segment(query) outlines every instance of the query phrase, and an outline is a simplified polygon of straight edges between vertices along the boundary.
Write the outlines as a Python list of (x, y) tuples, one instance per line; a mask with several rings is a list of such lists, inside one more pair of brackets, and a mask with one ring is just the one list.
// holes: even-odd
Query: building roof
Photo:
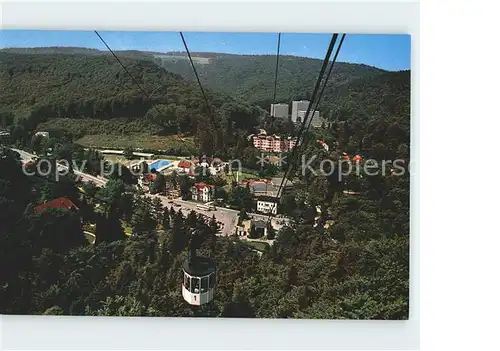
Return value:
[(251, 222), (253, 223), (252, 224), (256, 227), (255, 228), (259, 229), (261, 228), (265, 228), (267, 227), (267, 223), (265, 221), (261, 220), (255, 220)]
[(266, 191), (268, 186), (267, 183), (263, 182), (252, 182), (254, 183), (250, 183), (250, 187), (253, 188), (253, 191)]
[(48, 208), (53, 208), (71, 210), (78, 210), (78, 208), (72, 201), (67, 198), (61, 197), (45, 203), (41, 205), (35, 207), (34, 210), (35, 212), (39, 213), (43, 211)]
[(150, 181), (154, 181), (156, 178), (156, 174), (152, 173), (148, 173), (144, 175), (144, 179)]
[(243, 181), (241, 182), (241, 186), (245, 187), (247, 186), (251, 188), (254, 192), (265, 192), (271, 190), (272, 184), (269, 182), (265, 180), (250, 180), (248, 181)]
[(210, 258), (206, 257), (197, 256), (190, 259), (186, 259), (183, 264), (183, 270), (187, 273), (192, 276), (202, 277), (210, 274), (216, 271), (216, 264), (214, 260)]
[[(112, 154), (123, 155), (125, 151), (121, 150), (111, 150), (105, 149), (107, 150), (96, 150), (103, 154)], [(152, 157), (155, 155), (152, 153), (150, 153), (136, 152), (134, 150), (133, 154), (136, 156), (145, 157)]]
[(179, 160), (178, 167), (181, 168), (190, 168), (192, 165), (191, 161), (187, 160), (181, 160), (180, 162)]
[(209, 188), (214, 188), (214, 186), (212, 185), (208, 185), (204, 183), (195, 183), (193, 186), (197, 188), (199, 190), (201, 190), (208, 187)]

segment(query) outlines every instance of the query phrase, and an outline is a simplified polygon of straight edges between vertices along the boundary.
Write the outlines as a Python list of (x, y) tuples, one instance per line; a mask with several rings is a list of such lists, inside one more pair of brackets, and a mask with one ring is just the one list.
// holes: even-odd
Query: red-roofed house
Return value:
[(191, 188), (192, 198), (193, 200), (198, 201), (208, 202), (213, 200), (213, 194), (215, 187), (211, 185), (209, 185), (202, 183), (195, 183), (193, 187)]
[(178, 165), (176, 166), (185, 172), (187, 173), (191, 170), (190, 169), (194, 167), (194, 165), (191, 161), (187, 160), (184, 159), (184, 160), (179, 161)]
[(35, 207), (34, 210), (36, 213), (40, 213), (49, 208), (65, 209), (71, 211), (76, 211), (79, 209), (78, 208), (70, 199), (61, 197), (45, 203), (41, 205)]
[(156, 174), (152, 173), (146, 173), (140, 178), (140, 182), (143, 187), (147, 187), (148, 186), (156, 180)]

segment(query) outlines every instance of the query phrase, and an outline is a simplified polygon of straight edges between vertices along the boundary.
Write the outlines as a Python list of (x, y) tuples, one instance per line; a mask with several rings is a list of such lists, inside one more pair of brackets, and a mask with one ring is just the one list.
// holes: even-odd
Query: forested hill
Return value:
[[(145, 95), (116, 60), (110, 55), (48, 54), (27, 54), (0, 52), (0, 111), (8, 112), (29, 111), (26, 116), (33, 116), (34, 111), (38, 111), (34, 123), (54, 118), (88, 118), (101, 120), (114, 118), (139, 119), (159, 127), (166, 134), (172, 134), (180, 131), (194, 136), (213, 132), (212, 114), (224, 135), (235, 135), (234, 130), (248, 131), (255, 127), (264, 111), (245, 103), (241, 103), (227, 95), (204, 88), (212, 110), (207, 112), (207, 107), (197, 84), (165, 70), (150, 60), (138, 60), (125, 57), (120, 59), (144, 91)], [(213, 142), (209, 140), (200, 140), (201, 144)]]
[[(405, 124), (409, 129), (410, 116), (411, 90), (411, 71), (407, 71), (389, 72), (356, 80), (335, 89), (331, 88), (325, 91), (324, 110), (324, 115), (328, 115), (332, 119), (344, 120), (355, 119), (362, 121), (366, 121), (372, 118), (380, 119), (385, 117), (396, 119), (401, 123)], [(331, 110), (331, 117), (328, 111)]]
[[(52, 105), (65, 111), (66, 117), (142, 117), (152, 104), (160, 104), (171, 103), (193, 109), (202, 109), (199, 87), (177, 75), (166, 71), (148, 60), (121, 59), (124, 65), (143, 89), (149, 98), (146, 98), (139, 88), (116, 60), (112, 56), (60, 55), (31, 55), (0, 53), (0, 103), (13, 108), (36, 105), (43, 106)], [(216, 105), (220, 105), (223, 101), (233, 100), (229, 97), (207, 92)]]
[[(239, 55), (194, 53), (195, 57), (208, 57), (208, 62), (197, 62), (197, 68), (201, 81), (210, 86), (218, 88), (222, 91), (258, 104), (265, 108), (272, 102), (273, 97), (276, 62), (276, 55)], [(289, 102), (296, 99), (309, 99), (312, 92), (322, 64), (322, 60), (293, 56), (280, 56), (278, 71), (277, 93), (276, 100), (283, 102)], [(338, 62), (334, 66), (329, 86), (336, 87), (357, 79), (369, 76), (375, 76), (386, 71), (366, 65), (345, 63)], [(156, 56), (156, 61), (170, 71), (180, 74), (185, 77), (193, 77), (188, 59), (173, 59), (167, 55), (161, 57)], [(178, 58), (182, 58), (181, 53)]]
[[(202, 83), (210, 88), (268, 109), (273, 97), (276, 62), (276, 55), (244, 55), (192, 52), (192, 56)], [(282, 55), (279, 60), (277, 92), (276, 100), (283, 102), (289, 102), (295, 99), (309, 98), (322, 65), (322, 60), (288, 55)], [(191, 80), (195, 79), (189, 60), (185, 52), (175, 52), (163, 53), (128, 50), (126, 51), (116, 51), (117, 55), (136, 59), (152, 60), (169, 71), (180, 75)], [(386, 71), (368, 65), (337, 62), (333, 70), (329, 86), (337, 87), (360, 78), (376, 76)], [(0, 50), (6, 52), (22, 54), (62, 54), (109, 55), (108, 51), (102, 51), (93, 49), (66, 47), (48, 47), (46, 48), (15, 48)]]

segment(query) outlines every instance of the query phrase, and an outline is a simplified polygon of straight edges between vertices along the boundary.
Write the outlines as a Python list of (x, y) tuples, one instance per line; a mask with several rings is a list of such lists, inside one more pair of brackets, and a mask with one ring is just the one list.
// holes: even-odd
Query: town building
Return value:
[(282, 138), (277, 135), (253, 135), (252, 139), (254, 147), (262, 151), (269, 152), (273, 152), (278, 153), (288, 151), (295, 147), (298, 139), (292, 137)]
[(181, 174), (184, 174), (182, 173), (189, 175), (189, 177), (194, 177), (195, 163), (189, 160), (184, 160), (178, 161), (175, 169)]
[(329, 147), (328, 144), (327, 144), (322, 140), (317, 140), (317, 142), (324, 150), (329, 151)]
[(149, 192), (149, 189), (156, 179), (157, 174), (155, 173), (145, 173), (139, 177), (139, 184), (142, 188), (145, 191)]
[(287, 104), (279, 103), (277, 104), (271, 104), (271, 107), (270, 112), (271, 116), (278, 118), (282, 118), (287, 119), (289, 115), (289, 105)]
[(78, 207), (69, 199), (64, 197), (61, 197), (45, 203), (35, 207), (34, 210), (36, 213), (40, 213), (49, 208), (58, 209), (63, 209), (71, 211), (78, 211)]
[(35, 136), (40, 136), (46, 138), (50, 137), (49, 136), (49, 132), (39, 131), (41, 132), (37, 132), (36, 131)]
[[(319, 111), (314, 111), (314, 114), (312, 115), (310, 125), (315, 128), (318, 128), (322, 126), (323, 120), (321, 119)], [(298, 111), (297, 120), (301, 122), (305, 120), (306, 114), (307, 111)], [(306, 122), (305, 126), (309, 126), (309, 122)]]
[(273, 196), (258, 196), (257, 199), (257, 211), (259, 212), (266, 213), (270, 213), (275, 215), (277, 214), (278, 204), (278, 198), (277, 198)]
[(281, 152), (281, 139), (279, 136), (273, 135), (268, 136), (264, 135), (259, 135), (257, 136), (253, 136), (253, 141), (254, 147), (255, 147), (260, 150), (268, 152)]
[(220, 158), (216, 157), (213, 157), (211, 161), (211, 169), (214, 169), (216, 173), (222, 172), (225, 169), (226, 163), (223, 162)]
[(274, 188), (272, 182), (268, 180), (264, 179), (260, 180), (241, 181), (241, 186), (246, 187), (248, 186), (253, 196), (270, 195), (274, 194)]
[(299, 111), (307, 111), (308, 107), (309, 107), (310, 101), (306, 100), (301, 100), (299, 101), (292, 101), (292, 109), (291, 118), (292, 122), (296, 123), (299, 116)]
[(209, 185), (202, 183), (195, 183), (191, 189), (192, 196), (192, 200), (197, 201), (199, 201), (208, 202), (213, 200), (215, 187), (211, 185)]
[[(97, 151), (103, 155), (122, 155), (124, 154), (124, 150), (115, 150), (108, 149), (104, 150), (99, 150)], [(134, 156), (143, 158), (150, 159), (155, 156), (153, 153), (149, 153), (137, 152), (134, 151), (133, 154)], [(39, 132), (42, 133), (46, 133), (44, 132)], [(89, 150), (87, 149), (86, 149), (84, 150)], [(47, 135), (48, 137), (48, 132)]]
[(247, 233), (244, 226), (242, 225), (236, 225), (234, 234), (238, 236), (243, 236), (247, 235)]
[(263, 237), (267, 236), (267, 224), (265, 221), (261, 220), (252, 220), (252, 221), (251, 225), (253, 226), (256, 233), (258, 233), (257, 237)]

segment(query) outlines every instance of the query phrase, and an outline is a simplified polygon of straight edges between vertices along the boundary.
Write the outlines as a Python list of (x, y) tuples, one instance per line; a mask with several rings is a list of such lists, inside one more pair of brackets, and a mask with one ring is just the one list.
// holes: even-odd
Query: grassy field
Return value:
[(166, 150), (172, 148), (176, 148), (183, 151), (196, 150), (194, 143), (192, 138), (184, 138), (184, 143), (176, 136), (162, 136), (142, 134), (135, 134), (133, 135), (86, 135), (75, 142), (85, 147), (97, 148), (104, 149), (108, 148), (113, 149), (123, 149), (127, 147), (131, 147), (135, 149), (143, 149)]
[[(258, 175), (256, 173), (252, 173), (242, 172), (238, 175), (238, 179), (239, 181), (243, 181), (249, 179), (254, 179), (258, 178)], [(225, 179), (228, 184), (231, 184), (232, 181), (236, 179), (236, 173), (230, 174), (225, 173), (221, 173), (221, 177)]]
[(268, 248), (269, 246), (269, 244), (265, 242), (255, 241), (242, 241), (241, 243), (245, 245), (255, 249), (259, 251), (264, 252), (267, 246)]

